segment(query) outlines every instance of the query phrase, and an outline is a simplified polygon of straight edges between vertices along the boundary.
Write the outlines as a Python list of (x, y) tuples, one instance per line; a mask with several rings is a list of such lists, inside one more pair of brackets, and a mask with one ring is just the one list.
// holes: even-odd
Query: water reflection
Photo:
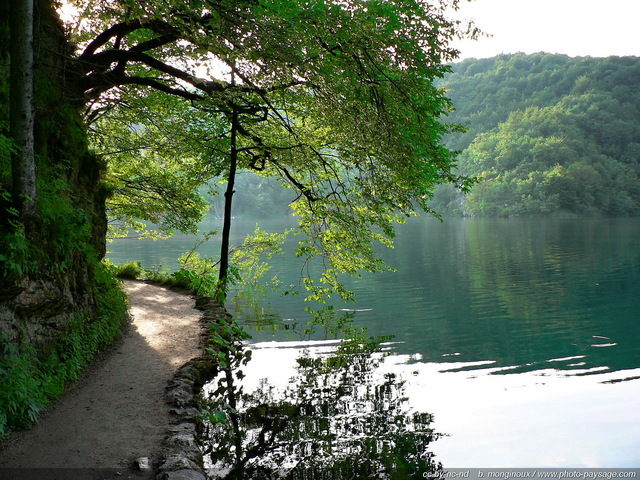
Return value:
[[(357, 304), (351, 307), (370, 310), (358, 312), (356, 321), (374, 335), (393, 335), (402, 342), (396, 347), (399, 354), (419, 353), (424, 361), (438, 362), (466, 361), (493, 361), (500, 367), (545, 368), (549, 359), (585, 356), (579, 362), (557, 362), (557, 367), (568, 370), (582, 369), (581, 361), (590, 369), (606, 367), (612, 372), (640, 368), (640, 324), (637, 319), (640, 308), (640, 250), (638, 246), (640, 219), (628, 219), (448, 219), (443, 223), (426, 219), (417, 219), (398, 228), (397, 249), (382, 252), (387, 261), (399, 271), (349, 280), (348, 287), (356, 292)], [(292, 339), (291, 330), (305, 322), (307, 303), (301, 297), (281, 296), (282, 292), (268, 291), (258, 308), (262, 311), (234, 309), (234, 317), (244, 324), (262, 322), (262, 331), (251, 331), (256, 340)], [(179, 236), (167, 242), (120, 241), (110, 245), (113, 261), (141, 259), (147, 268), (154, 264), (168, 264), (193, 245), (193, 241)], [(294, 254), (273, 258), (270, 276), (275, 275), (286, 285), (298, 283), (301, 269)], [(252, 230), (255, 222), (235, 224), (237, 239)], [(280, 231), (292, 225), (286, 222), (262, 225), (269, 231)], [(286, 317), (279, 333), (275, 332), (279, 312)], [(211, 243), (202, 254), (214, 254), (216, 246)], [(292, 239), (286, 247), (289, 253), (297, 244)], [(598, 337), (607, 337), (611, 340), (598, 341)], [(592, 345), (612, 344), (604, 348)]]
[[(448, 219), (443, 223), (420, 218), (398, 228), (397, 248), (383, 253), (398, 272), (353, 279), (349, 286), (357, 295), (355, 326), (366, 326), (370, 335), (394, 335), (392, 354), (383, 360), (382, 370), (409, 380), (402, 386), (412, 409), (436, 414), (435, 429), (449, 434), (431, 446), (446, 467), (544, 466), (629, 467), (640, 465), (640, 410), (636, 406), (640, 391), (640, 294), (640, 218), (624, 219)], [(312, 335), (305, 332), (308, 301), (266, 290), (266, 299), (256, 304), (238, 296), (234, 316), (261, 345), (252, 346), (256, 359), (246, 373), (258, 378), (268, 377), (271, 385), (289, 385), (288, 378), (300, 373), (284, 365), (295, 363), (296, 349), (282, 347), (294, 341), (323, 338), (331, 331), (317, 324)], [(300, 268), (293, 254), (273, 259), (273, 271), (285, 285), (299, 281)], [(174, 259), (186, 248), (178, 248), (169, 254), (170, 243), (155, 242), (154, 264), (164, 255)], [(119, 262), (138, 258), (138, 253), (123, 250)], [(270, 231), (279, 231), (291, 225), (264, 225)], [(380, 373), (374, 373), (377, 383), (385, 383)], [(249, 222), (244, 231), (251, 232), (255, 223)]]
[(284, 387), (278, 387), (267, 379), (261, 380), (253, 390), (242, 381), (243, 373), (229, 368), (208, 385), (206, 402), (209, 414), (206, 437), (210, 439), (207, 455), (209, 475), (214, 478), (241, 479), (281, 478), (296, 479), (424, 478), (440, 469), (427, 446), (438, 437), (430, 426), (432, 419), (430, 414), (412, 411), (407, 405), (404, 383), (392, 373), (381, 374), (377, 369), (385, 355), (377, 342), (358, 339), (317, 344), (313, 350), (307, 347), (297, 359), (295, 371)]
[[(358, 308), (374, 308), (371, 312), (359, 312), (356, 320), (377, 335), (393, 334), (404, 343), (398, 345), (398, 354), (420, 353), (424, 361), (442, 362), (461, 361), (492, 361), (501, 367), (519, 366), (525, 371), (546, 367), (549, 359), (585, 356), (580, 362), (556, 362), (556, 367), (569, 371), (582, 369), (581, 361), (594, 372), (603, 367), (616, 371), (640, 367), (640, 325), (637, 321), (637, 312), (640, 307), (640, 251), (638, 247), (639, 219), (541, 220), (454, 220), (448, 219), (444, 224), (423, 221), (405, 225), (399, 232), (396, 250), (389, 252), (388, 260), (399, 271), (354, 280), (350, 286), (356, 291)], [(292, 316), (292, 308), (273, 298), (273, 305)]]

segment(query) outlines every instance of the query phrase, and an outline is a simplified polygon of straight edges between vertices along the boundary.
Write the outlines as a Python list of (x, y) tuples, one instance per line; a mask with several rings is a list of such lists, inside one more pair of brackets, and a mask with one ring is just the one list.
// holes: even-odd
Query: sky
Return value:
[(459, 2), (461, 6), (457, 16), (465, 19), (474, 19), (477, 26), (494, 37), (474, 41), (455, 42), (454, 46), (461, 51), (460, 60), (467, 58), (485, 58), (505, 53), (535, 53), (540, 52), (565, 54), (571, 56), (590, 56), (595, 57), (618, 56), (640, 56), (640, 0), (475, 0)]
[[(535, 53), (540, 52), (565, 54), (571, 56), (582, 56), (603, 57), (615, 55), (620, 56), (640, 56), (640, 0), (460, 0), (460, 9), (456, 16), (462, 19), (474, 19), (477, 26), (493, 36), (475, 41), (458, 41), (453, 45), (461, 51), (460, 60), (467, 58), (486, 58), (505, 53)], [(69, 15), (72, 11), (64, 1), (62, 9)]]

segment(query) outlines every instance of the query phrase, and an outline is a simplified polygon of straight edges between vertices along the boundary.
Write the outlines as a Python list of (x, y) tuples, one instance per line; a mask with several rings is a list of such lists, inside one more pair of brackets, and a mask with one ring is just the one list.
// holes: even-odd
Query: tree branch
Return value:
[(96, 98), (102, 93), (113, 87), (125, 85), (130, 85), (147, 86), (166, 93), (184, 98), (188, 100), (202, 100), (204, 97), (195, 93), (182, 89), (172, 87), (163, 83), (159, 80), (147, 77), (129, 76), (117, 74), (103, 74), (93, 78), (95, 85), (86, 90), (86, 97), (90, 98)]
[[(114, 25), (98, 35), (93, 41), (91, 41), (80, 56), (80, 60), (85, 60), (92, 57), (98, 49), (104, 46), (114, 37), (125, 36), (139, 29), (149, 29), (155, 32), (159, 33), (163, 36), (173, 36), (173, 40), (179, 38), (178, 30), (174, 27), (167, 23), (159, 20), (145, 21), (137, 19), (127, 22), (125, 22)], [(160, 38), (139, 44), (142, 45), (146, 43), (152, 45), (145, 49), (155, 48), (163, 44), (156, 44)]]

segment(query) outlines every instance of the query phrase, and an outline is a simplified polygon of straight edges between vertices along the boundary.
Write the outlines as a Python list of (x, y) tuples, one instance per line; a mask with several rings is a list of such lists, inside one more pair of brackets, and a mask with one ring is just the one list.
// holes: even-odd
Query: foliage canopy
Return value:
[[(102, 152), (124, 152), (109, 170), (114, 192), (137, 195), (121, 200), (114, 196), (110, 206), (117, 215), (165, 221), (168, 228), (188, 227), (202, 210), (194, 189), (208, 177), (235, 175), (230, 160), (232, 119), (237, 117), (237, 167), (277, 179), (296, 194), (291, 206), (300, 221), (301, 240), (297, 255), (323, 258), (325, 267), (319, 295), (340, 287), (336, 273), (380, 269), (384, 266), (374, 253), (375, 242), (388, 243), (393, 236), (393, 223), (422, 210), (432, 213), (427, 203), (436, 184), (450, 183), (466, 191), (474, 181), (455, 173), (454, 154), (442, 145), (443, 136), (461, 129), (440, 119), (451, 111), (451, 103), (434, 82), (450, 69), (446, 64), (458, 54), (448, 44), (464, 27), (446, 18), (448, 9), (457, 9), (458, 0), (429, 3), (415, 0), (285, 1), (158, 1), (141, 3), (131, 0), (104, 3), (98, 7), (87, 1), (77, 0), (82, 19), (73, 34), (80, 48), (77, 59), (78, 85), (89, 104), (87, 117), (101, 134), (108, 133)], [(165, 144), (160, 149), (148, 147), (140, 136)], [(133, 112), (125, 127), (113, 127), (114, 122)], [(167, 143), (160, 129), (178, 136)], [(134, 159), (143, 147), (147, 158)], [(113, 144), (123, 137), (129, 146)], [(166, 95), (187, 101), (180, 105)], [(179, 204), (174, 206), (168, 201), (174, 195)]]

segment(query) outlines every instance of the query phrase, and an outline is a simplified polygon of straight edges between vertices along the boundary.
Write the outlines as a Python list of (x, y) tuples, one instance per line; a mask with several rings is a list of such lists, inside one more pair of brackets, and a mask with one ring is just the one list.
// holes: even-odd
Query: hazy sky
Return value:
[(461, 52), (460, 59), (473, 57), (483, 58), (505, 53), (523, 52), (528, 53), (544, 52), (566, 54), (572, 56), (584, 56), (603, 57), (612, 55), (625, 56), (640, 56), (640, 0), (475, 0), (471, 2), (463, 1), (458, 15), (466, 19), (473, 18), (481, 29), (492, 34), (494, 38), (482, 38), (475, 42), (465, 41), (454, 44)]

